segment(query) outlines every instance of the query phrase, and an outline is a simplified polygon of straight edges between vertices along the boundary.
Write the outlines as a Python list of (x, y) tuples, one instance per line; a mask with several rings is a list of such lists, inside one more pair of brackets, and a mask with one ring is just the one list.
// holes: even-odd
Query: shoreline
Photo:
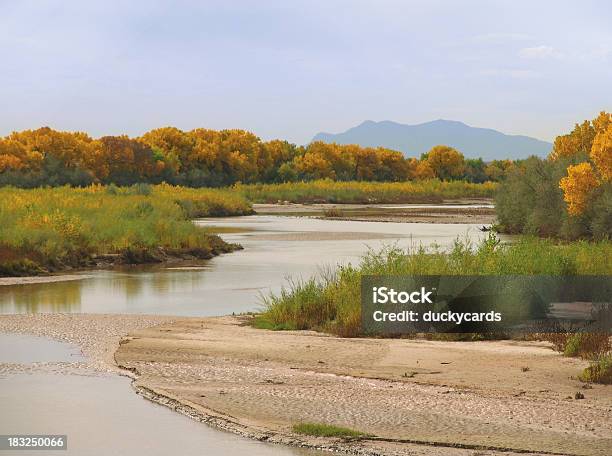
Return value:
[(70, 281), (81, 280), (87, 279), (92, 277), (91, 275), (83, 274), (58, 274), (56, 275), (24, 276), (0, 277), (0, 286), (24, 285), (44, 283), (50, 283)]
[(482, 198), (484, 199), (449, 200), (436, 204), (360, 204), (325, 203), (302, 204), (298, 203), (274, 204), (253, 204), (254, 208), (259, 215), (299, 216), (315, 217), (324, 220), (407, 223), (454, 224), (482, 224), (489, 225), (497, 221), (492, 199)]
[[(469, 456), (480, 450), (494, 455), (543, 454), (605, 455), (601, 450), (612, 442), (612, 404), (612, 389), (600, 384), (585, 391), (586, 401), (568, 400), (565, 396), (581, 384), (568, 378), (587, 362), (564, 357), (552, 351), (546, 343), (502, 341), (486, 342), (442, 342), (394, 339), (342, 339), (309, 331), (272, 332), (245, 326), (245, 317), (195, 318), (100, 314), (32, 314), (0, 316), (0, 331), (42, 336), (79, 345), (90, 361), (72, 369), (89, 369), (131, 377), (136, 394), (210, 426), (259, 441), (368, 456), (394, 456), (408, 453), (416, 455)], [(291, 423), (310, 420), (310, 416), (319, 416), (318, 421), (331, 422), (338, 418), (358, 420), (345, 424), (378, 437), (363, 439), (322, 438), (297, 435), (290, 430)], [(500, 440), (484, 442), (477, 436), (489, 428), (493, 438), (501, 430)], [(405, 428), (396, 435), (380, 432), (394, 423)], [(483, 382), (483, 372), (490, 371), (492, 365), (497, 366), (497, 375)], [(528, 363), (535, 368), (521, 374), (520, 366)], [(447, 425), (458, 434), (435, 431)], [(431, 436), (422, 433), (423, 427), (434, 426)], [(507, 432), (514, 422), (520, 424), (515, 432)], [(575, 418), (587, 427), (580, 429), (574, 425)], [(465, 412), (476, 414), (465, 422)], [(412, 376), (402, 375), (409, 368)], [(508, 368), (517, 372), (508, 376)], [(483, 366), (473, 366), (477, 359)]]
[[(119, 254), (107, 255), (101, 255), (91, 260), (93, 264), (80, 267), (65, 266), (65, 268), (51, 271), (44, 270), (35, 275), (4, 276), (0, 275), (0, 286), (26, 285), (30, 284), (62, 282), (87, 279), (93, 277), (86, 272), (144, 266), (176, 266), (180, 267), (201, 266), (206, 261), (221, 255), (243, 250), (242, 246), (238, 244), (226, 243), (227, 247), (223, 250), (215, 249), (205, 254), (200, 252), (188, 251), (181, 253), (169, 253), (163, 249), (157, 249), (158, 255), (127, 262)], [(75, 272), (84, 274), (76, 274), (67, 272)]]

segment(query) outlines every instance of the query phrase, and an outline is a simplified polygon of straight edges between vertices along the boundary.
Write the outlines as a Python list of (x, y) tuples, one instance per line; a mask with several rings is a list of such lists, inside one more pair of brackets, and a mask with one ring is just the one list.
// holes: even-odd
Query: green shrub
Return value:
[(495, 198), (498, 221), (497, 227), (501, 232), (533, 235), (571, 240), (582, 238), (598, 240), (610, 239), (612, 235), (612, 183), (605, 183), (593, 193), (588, 210), (579, 216), (570, 216), (559, 185), (560, 180), (567, 175), (567, 166), (586, 160), (586, 155), (578, 154), (571, 158), (562, 158), (553, 161), (532, 157), (526, 160), (518, 167), (509, 173), (506, 178), (498, 187)]
[(612, 384), (612, 354), (608, 354), (600, 357), (588, 367), (584, 369), (581, 375), (579, 375), (579, 379), (584, 382), (600, 383), (605, 384)]

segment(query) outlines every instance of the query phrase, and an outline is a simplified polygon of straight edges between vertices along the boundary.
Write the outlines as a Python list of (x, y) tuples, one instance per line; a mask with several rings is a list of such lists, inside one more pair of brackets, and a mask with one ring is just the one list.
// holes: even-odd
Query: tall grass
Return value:
[(253, 203), (275, 203), (279, 201), (288, 201), (296, 203), (413, 203), (440, 202), (446, 199), (493, 197), (497, 184), (490, 182), (478, 184), (461, 181), (442, 181), (434, 179), (425, 181), (389, 182), (367, 182), (361, 181), (343, 182), (328, 180), (320, 180), (308, 182), (299, 182), (276, 184), (263, 184), (237, 185), (233, 187)]
[(216, 236), (210, 235), (189, 221), (195, 216), (244, 214), (253, 212), (250, 205), (243, 197), (227, 190), (198, 190), (162, 185), (154, 186), (140, 184), (132, 187), (94, 186), (83, 188), (42, 188), (29, 190), (0, 187), (0, 275), (16, 275), (58, 270), (63, 268), (88, 265), (99, 255), (116, 255), (118, 261), (131, 262), (159, 261), (164, 255), (187, 254), (203, 258), (234, 248)]
[(513, 245), (501, 245), (492, 236), (475, 247), (466, 242), (457, 241), (450, 252), (428, 251), (422, 248), (405, 251), (395, 248), (386, 248), (381, 251), (367, 253), (357, 266), (343, 266), (334, 271), (309, 280), (292, 282), (279, 293), (268, 296), (264, 301), (264, 312), (253, 321), (257, 327), (276, 329), (311, 329), (323, 331), (346, 337), (359, 336), (361, 329), (360, 281), (362, 275), (459, 275), (538, 274), (561, 275), (586, 274), (610, 274), (612, 270), (612, 244), (609, 240), (596, 243), (577, 242), (560, 246), (551, 241), (532, 238), (526, 238)]

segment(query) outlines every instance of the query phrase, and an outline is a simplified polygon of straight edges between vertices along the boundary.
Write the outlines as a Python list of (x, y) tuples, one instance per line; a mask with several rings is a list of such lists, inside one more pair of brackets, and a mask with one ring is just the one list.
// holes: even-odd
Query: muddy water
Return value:
[(221, 256), (195, 267), (137, 267), (106, 271), (87, 271), (84, 280), (14, 286), (0, 286), (0, 314), (48, 312), (156, 314), (191, 316), (211, 316), (256, 310), (260, 305), (260, 294), (279, 290), (288, 277), (309, 277), (322, 267), (356, 261), (369, 249), (378, 249), (387, 244), (407, 248), (437, 244), (442, 248), (448, 248), (457, 237), (476, 241), (483, 236), (477, 225), (455, 224), (393, 223), (323, 220), (311, 218), (268, 215), (197, 220), (198, 224), (222, 231), (224, 239), (242, 244), (245, 250)]

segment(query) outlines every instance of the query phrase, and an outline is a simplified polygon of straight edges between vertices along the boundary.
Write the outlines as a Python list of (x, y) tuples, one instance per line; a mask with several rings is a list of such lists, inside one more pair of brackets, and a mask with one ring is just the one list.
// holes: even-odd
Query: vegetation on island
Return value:
[(449, 252), (421, 247), (406, 251), (395, 248), (387, 248), (377, 252), (370, 252), (363, 257), (358, 265), (347, 265), (304, 281), (291, 281), (278, 293), (265, 297), (263, 312), (254, 319), (254, 326), (270, 329), (309, 329), (327, 332), (344, 337), (361, 336), (360, 280), (363, 275), (457, 275), (546, 274), (551, 275), (612, 274), (612, 244), (606, 241), (596, 242), (582, 241), (564, 245), (560, 245), (551, 240), (532, 238), (523, 238), (512, 244), (500, 244), (492, 234), (479, 245), (475, 246), (466, 241), (458, 240)]
[(449, 199), (472, 198), (493, 198), (497, 184), (493, 182), (477, 183), (471, 183), (463, 181), (441, 181), (437, 179), (432, 179), (417, 181), (395, 182), (340, 182), (327, 179), (308, 182), (269, 184), (236, 185), (234, 188), (253, 203), (274, 203), (287, 201), (294, 203), (431, 203), (439, 203)]
[(178, 258), (208, 258), (217, 254), (234, 250), (237, 246), (225, 242), (217, 236), (208, 233), (190, 221), (195, 217), (222, 215), (239, 215), (252, 213), (251, 205), (236, 192), (213, 189), (187, 189), (163, 184), (155, 186), (140, 184), (132, 187), (98, 186), (79, 188), (64, 187), (32, 189), (0, 188), (0, 276), (29, 275), (73, 268), (94, 266), (98, 263), (146, 263)]

